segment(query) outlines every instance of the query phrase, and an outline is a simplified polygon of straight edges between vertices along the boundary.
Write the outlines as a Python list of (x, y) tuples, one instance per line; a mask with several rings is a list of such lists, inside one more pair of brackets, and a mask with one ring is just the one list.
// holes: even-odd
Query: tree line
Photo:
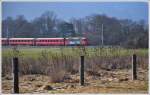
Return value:
[(48, 38), (55, 37), (86, 37), (88, 40), (89, 45), (102, 45), (102, 36), (103, 38), (103, 44), (105, 45), (118, 46), (130, 48), (148, 48), (148, 26), (144, 21), (144, 20), (137, 21), (133, 21), (129, 19), (119, 19), (105, 15), (95, 14), (81, 18), (78, 19), (74, 18), (70, 19), (70, 21), (65, 21), (61, 19), (59, 19), (55, 13), (51, 11), (44, 12), (41, 16), (36, 18), (31, 21), (26, 20), (24, 16), (20, 15), (18, 16), (14, 19), (11, 17), (7, 17), (6, 19), (2, 20), (2, 37), (6, 37), (10, 38), (12, 37), (19, 38), (23, 37), (28, 38), (50, 37)]

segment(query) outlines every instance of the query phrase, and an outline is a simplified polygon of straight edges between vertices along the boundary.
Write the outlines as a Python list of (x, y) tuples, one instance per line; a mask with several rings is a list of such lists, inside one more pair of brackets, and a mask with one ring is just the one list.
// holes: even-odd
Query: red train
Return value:
[(38, 46), (61, 46), (66, 45), (64, 46), (75, 45), (87, 45), (87, 39), (84, 37), (74, 37), (70, 38), (3, 38), (1, 39), (2, 43), (3, 46), (8, 45), (13, 45), (11, 46), (16, 45), (23, 45)]

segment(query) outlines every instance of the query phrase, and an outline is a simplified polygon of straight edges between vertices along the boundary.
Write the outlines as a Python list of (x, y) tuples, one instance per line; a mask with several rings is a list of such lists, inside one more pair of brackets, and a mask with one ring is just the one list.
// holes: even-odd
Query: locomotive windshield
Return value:
[(69, 39), (69, 44), (72, 45), (80, 45), (81, 44), (80, 39)]

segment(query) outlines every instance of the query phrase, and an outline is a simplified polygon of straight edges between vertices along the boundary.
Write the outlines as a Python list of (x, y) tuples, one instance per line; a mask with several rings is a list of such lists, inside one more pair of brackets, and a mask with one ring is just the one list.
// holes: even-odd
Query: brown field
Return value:
[[(93, 49), (92, 53), (89, 49), (85, 48), (85, 50), (81, 49), (71, 49), (60, 49), (54, 51), (58, 52), (53, 52), (54, 50), (50, 51), (51, 50), (38, 50), (34, 49), (30, 51), (25, 49), (25, 50), (14, 51), (8, 50), (3, 50), (2, 53), (2, 93), (12, 93), (13, 86), (12, 85), (12, 79), (11, 72), (12, 74), (11, 62), (11, 58), (15, 55), (19, 56), (19, 83), (20, 93), (148, 93), (148, 50), (136, 50), (133, 52), (137, 54), (137, 66), (138, 68), (137, 73), (138, 79), (133, 81), (132, 78), (131, 67), (133, 50), (115, 49)], [(79, 72), (80, 56), (81, 52), (85, 53), (85, 86), (80, 86), (79, 82), (80, 80)]]
[[(147, 78), (148, 72), (145, 70), (143, 70), (139, 69), (138, 76), (138, 80), (131, 80), (131, 70), (126, 70), (108, 71), (100, 70), (98, 74), (100, 74), (94, 76), (86, 74), (85, 84), (84, 86), (80, 86), (79, 81), (79, 75), (77, 74), (71, 75), (70, 73), (62, 82), (56, 83), (54, 83), (49, 80), (51, 80), (49, 76), (36, 74), (34, 75), (26, 75), (20, 76), (20, 82), (19, 80), (20, 86), (19, 84), (20, 89), (20, 93), (148, 93), (148, 76)], [(2, 92), (5, 93), (12, 93), (12, 78), (9, 76), (7, 76), (2, 78)]]

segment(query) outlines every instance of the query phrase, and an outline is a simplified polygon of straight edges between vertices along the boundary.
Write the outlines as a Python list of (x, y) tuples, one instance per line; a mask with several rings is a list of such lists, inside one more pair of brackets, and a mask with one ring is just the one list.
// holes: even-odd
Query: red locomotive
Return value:
[(87, 45), (87, 39), (84, 37), (72, 37), (70, 38), (2, 38), (2, 45), (13, 45), (11, 46), (16, 45), (23, 45), (38, 46), (60, 46), (67, 45), (65, 46), (74, 45)]

